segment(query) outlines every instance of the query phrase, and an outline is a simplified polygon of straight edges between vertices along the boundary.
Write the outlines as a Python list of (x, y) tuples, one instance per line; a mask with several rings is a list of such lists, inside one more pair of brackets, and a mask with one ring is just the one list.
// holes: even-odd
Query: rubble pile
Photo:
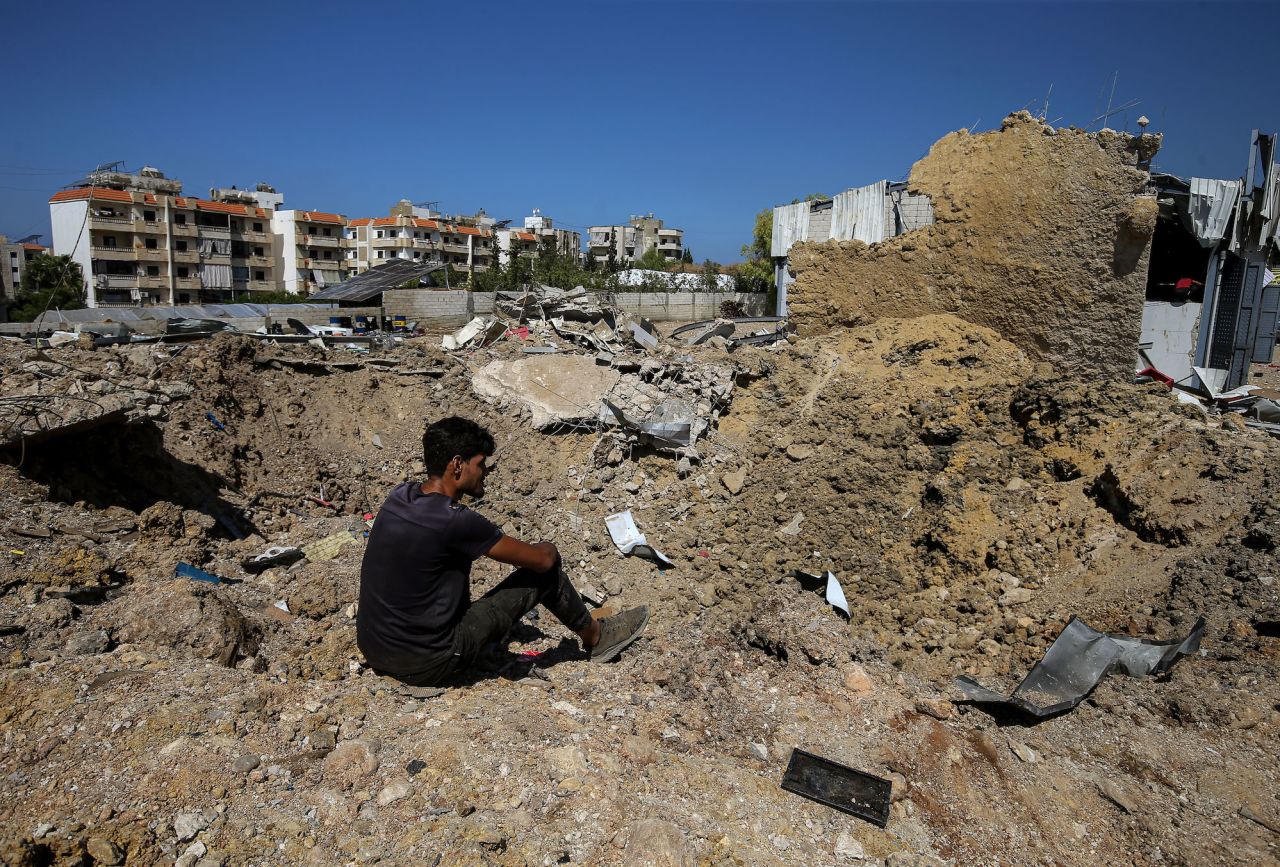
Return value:
[[(0, 738), (0, 863), (492, 863), (682, 864), (1263, 863), (1276, 856), (1276, 653), (1279, 442), (1181, 404), (1163, 385), (1098, 384), (1064, 376), (989, 329), (946, 315), (890, 319), (762, 346), (657, 334), (656, 348), (626, 347), (608, 361), (525, 316), (526, 340), (505, 320), (500, 340), (447, 352), (436, 335), (361, 354), (222, 335), (190, 345), (44, 349), (4, 346), (3, 393), (56, 395), (109, 380), (146, 408), (7, 448), (0, 466)], [(422, 423), (450, 414), (468, 415), (493, 430), (499, 451), (480, 510), (514, 536), (555, 541), (584, 596), (604, 609), (649, 604), (649, 630), (615, 665), (591, 665), (546, 614), (520, 623), (474, 678), (440, 693), (402, 688), (367, 671), (353, 641), (359, 570), (368, 523), (392, 485), (421, 476)], [(1007, 695), (1074, 616), (1109, 634), (1175, 641), (1206, 617), (1201, 649), (1158, 677), (1107, 677), (1071, 712), (1028, 727), (962, 702), (958, 674)], [(883, 829), (779, 789), (793, 747), (893, 781), (888, 823)], [(624, 512), (674, 567), (619, 552), (604, 519)], [(536, 381), (579, 405), (576, 421), (540, 423)], [(792, 574), (831, 572), (844, 589), (849, 618)], [(505, 568), (480, 560), (472, 576), (478, 593), (502, 578)], [(663, 441), (688, 420), (689, 443)], [(525, 353), (556, 339), (559, 353)]]

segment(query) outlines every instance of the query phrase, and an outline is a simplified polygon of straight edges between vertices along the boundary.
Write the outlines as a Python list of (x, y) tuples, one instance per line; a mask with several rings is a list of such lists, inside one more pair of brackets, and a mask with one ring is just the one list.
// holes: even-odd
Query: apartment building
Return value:
[(631, 216), (627, 225), (589, 227), (589, 255), (597, 262), (607, 262), (611, 252), (618, 263), (630, 262), (641, 257), (650, 249), (657, 249), (667, 260), (680, 261), (683, 255), (683, 230), (665, 227), (663, 221), (651, 214), (640, 216)]
[(344, 259), (347, 275), (352, 276), (393, 259), (436, 261), (451, 265), (457, 270), (469, 273), (483, 271), (492, 265), (498, 252), (494, 227), (497, 223), (482, 211), (473, 216), (445, 216), (436, 211), (402, 200), (391, 208), (388, 217), (351, 219), (347, 223), (343, 239)]
[(276, 239), (277, 268), (284, 291), (304, 296), (345, 280), (348, 275), (343, 256), (343, 239), (347, 221), (344, 216), (335, 213), (286, 209), (274, 212), (272, 218), (272, 231)]
[(529, 257), (535, 256), (549, 242), (554, 250), (565, 255), (572, 255), (577, 262), (582, 261), (581, 236), (579, 232), (554, 227), (554, 220), (534, 208), (533, 214), (524, 218), (523, 229), (508, 228), (495, 230), (495, 237), (498, 259), (503, 266), (508, 262), (513, 251), (518, 255)]
[(50, 252), (48, 248), (42, 245), (24, 241), (10, 242), (4, 235), (0, 235), (0, 305), (16, 298), (27, 263), (36, 256)]
[(136, 174), (111, 171), (94, 172), (78, 186), (57, 193), (49, 200), (54, 252), (79, 262), (86, 278), (88, 307), (214, 303), (242, 299), (256, 291), (274, 291), (277, 287), (274, 240), (270, 229), (273, 212), (251, 201), (208, 200), (182, 196), (182, 183), (150, 167)]

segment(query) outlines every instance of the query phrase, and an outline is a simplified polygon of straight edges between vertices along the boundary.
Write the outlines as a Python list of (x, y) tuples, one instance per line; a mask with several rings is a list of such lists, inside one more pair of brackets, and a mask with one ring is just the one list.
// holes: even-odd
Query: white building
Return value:
[(273, 212), (250, 203), (204, 200), (181, 196), (182, 184), (149, 167), (136, 174), (112, 171), (93, 172), (80, 186), (57, 193), (49, 201), (55, 255), (68, 255), (82, 267), (86, 282), (86, 302), (90, 307), (186, 304), (229, 301), (276, 288), (274, 240), (270, 230)]
[(627, 225), (609, 226), (593, 226), (589, 228), (589, 254), (598, 262), (606, 262), (612, 253), (614, 260), (621, 264), (643, 257), (650, 249), (656, 249), (669, 261), (680, 261), (683, 257), (683, 230), (665, 227), (663, 221), (650, 214), (641, 216), (632, 216)]

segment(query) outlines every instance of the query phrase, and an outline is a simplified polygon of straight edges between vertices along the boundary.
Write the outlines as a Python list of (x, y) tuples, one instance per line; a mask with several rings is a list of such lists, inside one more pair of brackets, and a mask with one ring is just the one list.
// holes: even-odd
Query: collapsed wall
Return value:
[(971, 136), (965, 129), (945, 136), (911, 170), (910, 189), (933, 198), (936, 223), (871, 246), (858, 241), (797, 244), (789, 253), (796, 280), (788, 292), (788, 306), (801, 333), (822, 332), (833, 326), (865, 324), (880, 318), (950, 313), (993, 329), (1035, 359), (1050, 362), (1062, 371), (1128, 379), (1139, 338), (1150, 245), (1157, 213), (1155, 198), (1144, 193), (1148, 174), (1137, 166), (1148, 162), (1159, 147), (1160, 136), (1056, 129), (1021, 111), (1008, 117), (1000, 130)]

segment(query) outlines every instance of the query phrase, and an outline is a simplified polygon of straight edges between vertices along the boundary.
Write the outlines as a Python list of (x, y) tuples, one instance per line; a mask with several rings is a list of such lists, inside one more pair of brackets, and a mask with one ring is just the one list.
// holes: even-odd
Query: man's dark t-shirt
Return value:
[(435, 658), (451, 651), (454, 628), (470, 606), (470, 571), (472, 562), (489, 551), (503, 535), (500, 529), (484, 517), (441, 494), (423, 494), (418, 483), (408, 482), (395, 488), (384, 503), (371, 531), (362, 565), (356, 641), (371, 667), (383, 673), (407, 675), (419, 672)]

